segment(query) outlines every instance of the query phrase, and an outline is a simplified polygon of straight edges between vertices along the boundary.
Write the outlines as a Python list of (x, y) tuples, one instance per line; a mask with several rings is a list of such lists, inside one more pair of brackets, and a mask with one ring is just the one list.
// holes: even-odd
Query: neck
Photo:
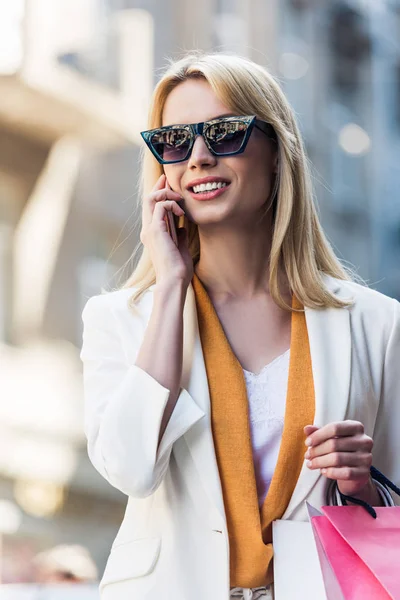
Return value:
[(214, 299), (225, 299), (232, 297), (239, 299), (249, 299), (261, 293), (269, 293), (269, 261), (272, 237), (272, 223), (264, 220), (257, 225), (230, 227), (220, 225), (206, 228), (199, 227), (200, 251), (200, 258), (195, 268), (196, 273)]

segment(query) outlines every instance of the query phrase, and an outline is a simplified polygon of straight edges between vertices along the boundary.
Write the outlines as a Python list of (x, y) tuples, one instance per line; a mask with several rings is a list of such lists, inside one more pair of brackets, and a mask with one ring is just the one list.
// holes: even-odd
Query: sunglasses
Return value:
[(277, 138), (275, 131), (270, 124), (253, 116), (230, 116), (217, 118), (212, 120), (195, 124), (183, 124), (166, 126), (141, 132), (141, 136), (154, 156), (160, 164), (171, 164), (186, 161), (190, 155), (197, 135), (201, 135), (209, 151), (215, 156), (232, 156), (244, 152), (254, 126), (262, 131), (271, 139), (276, 142)]

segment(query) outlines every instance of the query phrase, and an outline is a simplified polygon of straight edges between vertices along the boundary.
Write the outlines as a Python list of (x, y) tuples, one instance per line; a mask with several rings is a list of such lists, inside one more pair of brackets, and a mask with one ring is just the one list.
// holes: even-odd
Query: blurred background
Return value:
[(391, 296), (400, 298), (400, 0), (93, 0), (0, 0), (0, 525), (0, 576), (2, 584), (38, 582), (34, 558), (39, 553), (66, 544), (80, 565), (100, 579), (113, 540), (124, 513), (126, 498), (103, 480), (89, 463), (83, 434), (81, 368), (79, 357), (82, 330), (81, 313), (87, 298), (117, 284), (121, 268), (138, 242), (136, 202), (137, 164), (141, 129), (145, 129), (150, 95), (166, 63), (166, 57), (178, 58), (186, 51), (197, 49), (237, 52), (266, 66), (278, 77), (298, 117), (314, 169), (316, 194), (324, 227), (340, 258), (351, 263), (371, 286)]

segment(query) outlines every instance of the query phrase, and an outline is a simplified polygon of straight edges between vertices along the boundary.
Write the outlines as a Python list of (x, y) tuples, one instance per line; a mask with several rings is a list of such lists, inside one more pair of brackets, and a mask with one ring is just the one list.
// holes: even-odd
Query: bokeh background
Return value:
[(136, 192), (140, 130), (147, 128), (146, 115), (151, 92), (169, 58), (178, 58), (186, 51), (197, 49), (236, 52), (265, 65), (278, 77), (298, 117), (312, 164), (322, 223), (340, 258), (350, 263), (371, 286), (391, 296), (400, 298), (400, 0), (99, 0), (0, 0), (0, 557), (2, 583), (34, 582), (32, 558), (36, 553), (59, 544), (82, 544), (88, 549), (102, 575), (109, 550), (124, 513), (126, 498), (102, 480), (88, 461), (83, 431), (80, 350), (82, 329), (81, 313), (87, 298), (117, 284), (126, 273), (120, 271), (138, 242), (137, 201)]

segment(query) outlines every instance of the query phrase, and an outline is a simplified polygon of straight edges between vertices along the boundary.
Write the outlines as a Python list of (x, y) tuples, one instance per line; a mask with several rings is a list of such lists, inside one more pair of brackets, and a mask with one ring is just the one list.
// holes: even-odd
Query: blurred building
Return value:
[(134, 210), (138, 132), (146, 121), (146, 113), (153, 82), (153, 19), (145, 9), (117, 11), (105, 2), (90, 0), (84, 1), (17, 0), (0, 6), (0, 373), (2, 392), (0, 411), (0, 532), (3, 536), (2, 577), (4, 582), (30, 581), (30, 558), (38, 551), (60, 543), (81, 543), (88, 547), (101, 571), (124, 511), (125, 497), (105, 483), (88, 462), (83, 432), (81, 370), (79, 351), (81, 340), (81, 311), (88, 297), (101, 291), (132, 251), (129, 243), (119, 250), (117, 237)]
[(278, 73), (283, 79), (284, 87), (297, 114), (305, 137), (309, 155), (315, 168), (316, 190), (324, 228), (340, 257), (351, 263), (371, 286), (389, 295), (400, 297), (400, 171), (398, 167), (400, 156), (400, 2), (396, 0), (338, 0), (334, 1), (284, 0), (280, 20)]
[(298, 116), (314, 168), (323, 225), (340, 256), (358, 267), (360, 275), (388, 294), (400, 296), (400, 171), (398, 167), (400, 136), (400, 4), (398, 0), (319, 0), (207, 0), (191, 3), (180, 0), (14, 0), (0, 6), (0, 372), (3, 393), (0, 408), (0, 531), (3, 535), (3, 581), (29, 581), (29, 558), (37, 551), (61, 543), (79, 543), (88, 546), (101, 572), (125, 508), (126, 498), (102, 480), (88, 461), (83, 433), (80, 351), (82, 308), (89, 297), (124, 277), (120, 270), (138, 241), (136, 194), (139, 131), (145, 127), (150, 94), (168, 58), (194, 48), (235, 51), (265, 65), (278, 76)]

